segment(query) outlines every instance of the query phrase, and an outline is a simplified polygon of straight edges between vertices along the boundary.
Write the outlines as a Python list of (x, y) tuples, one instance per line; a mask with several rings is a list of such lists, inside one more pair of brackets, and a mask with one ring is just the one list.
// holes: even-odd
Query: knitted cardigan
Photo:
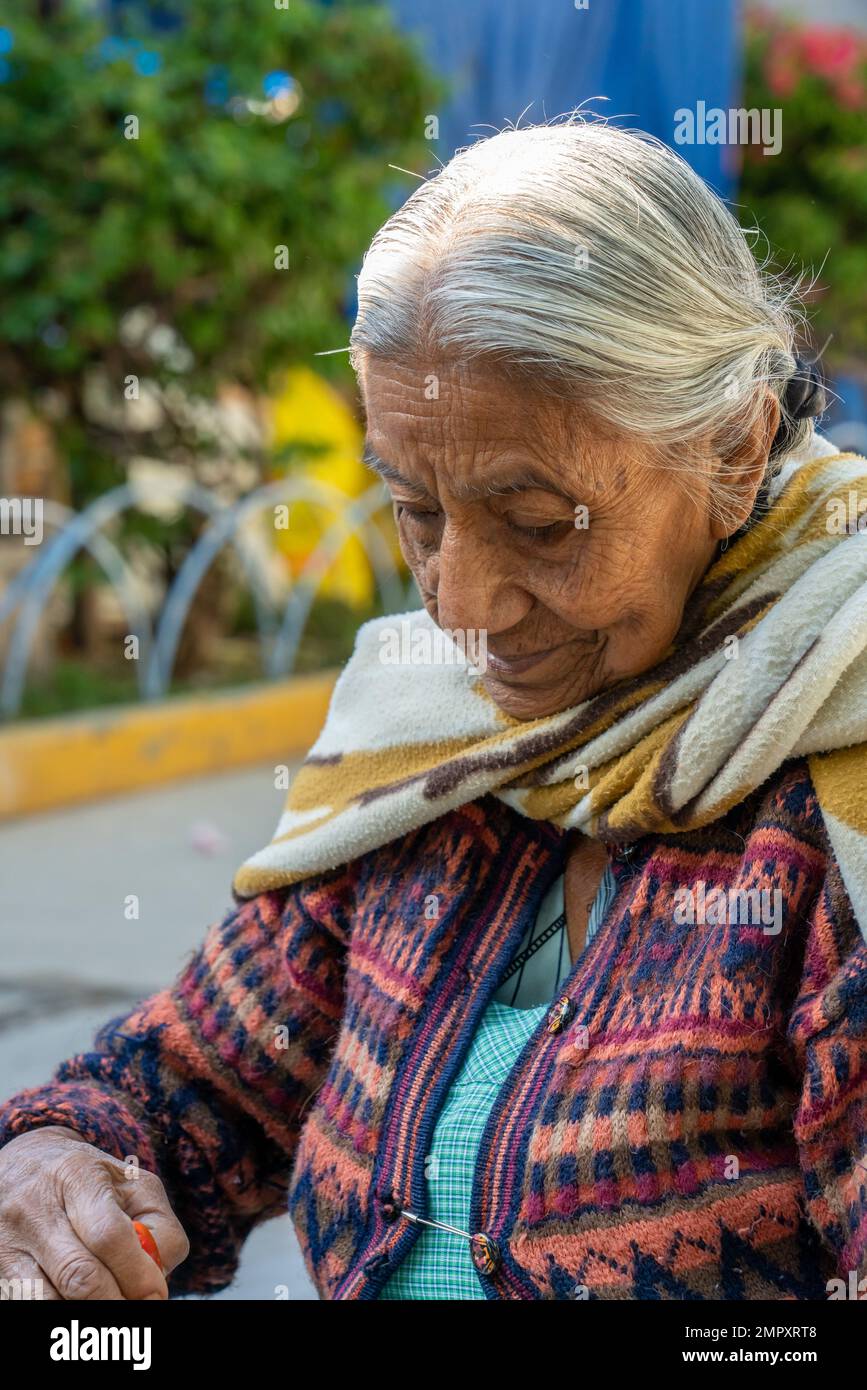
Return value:
[[(491, 1299), (825, 1299), (827, 1280), (865, 1272), (867, 1227), (867, 951), (832, 853), (805, 762), (793, 762), (714, 825), (684, 834), (648, 837), (611, 856), (618, 891), (603, 923), (568, 979), (573, 1019), (559, 1034), (539, 1025), (504, 1085), (486, 1125), (472, 1196), (472, 1230), (494, 1237), (502, 1261), (482, 1282)], [(487, 796), (339, 869), (245, 902), (210, 932), (176, 983), (100, 1029), (93, 1050), (62, 1063), (50, 1084), (21, 1093), (0, 1109), (0, 1142), (40, 1124), (64, 1123), (116, 1157), (133, 1156), (160, 1175), (193, 1248), (170, 1282), (172, 1293), (217, 1290), (229, 1283), (249, 1229), (289, 1206), (314, 1283), (325, 1299), (371, 1299), (420, 1230), (400, 1210), (425, 1211), (425, 1159), (439, 1106), (506, 964), (565, 858), (564, 834)], [(680, 921), (674, 895), (703, 885), (782, 892), (782, 928)]]

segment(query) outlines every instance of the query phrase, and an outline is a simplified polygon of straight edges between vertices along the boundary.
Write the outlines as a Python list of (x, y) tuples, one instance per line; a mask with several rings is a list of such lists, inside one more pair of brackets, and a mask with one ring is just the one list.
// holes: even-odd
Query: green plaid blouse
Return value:
[[(450, 1088), (437, 1122), (427, 1163), (427, 1217), (468, 1232), (471, 1195), (480, 1139), (495, 1098), (527, 1042), (542, 1022), (572, 968), (566, 931), (563, 876), (550, 889), (491, 1002), (483, 1013), (460, 1070)], [(380, 1291), (380, 1299), (417, 1300), (483, 1300), (485, 1295), (465, 1238), (441, 1229), (422, 1226), (414, 1245)], [(589, 917), (586, 944), (592, 939), (614, 895), (614, 879), (609, 866), (605, 872)]]

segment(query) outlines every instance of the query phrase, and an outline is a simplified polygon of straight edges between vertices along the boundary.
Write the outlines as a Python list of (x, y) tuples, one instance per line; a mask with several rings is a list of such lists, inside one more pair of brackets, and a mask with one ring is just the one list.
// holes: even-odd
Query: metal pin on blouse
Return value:
[(471, 1242), (473, 1238), (472, 1234), (464, 1231), (442, 1222), (421, 1217), (417, 1214), (406, 1209), (401, 1209), (401, 1214), (409, 1220), (417, 1224), (423, 1224), (432, 1227), (445, 1230), (455, 1234)]
[(412, 1222), (451, 1232), (469, 1241), (471, 1257), (476, 1268), (481, 1274), (490, 1276), (496, 1273), (502, 1263), (502, 1256), (499, 1245), (487, 1232), (471, 1234), (445, 1223), (421, 1217), (415, 1213), (405, 1209), (400, 1209), (400, 1213)]

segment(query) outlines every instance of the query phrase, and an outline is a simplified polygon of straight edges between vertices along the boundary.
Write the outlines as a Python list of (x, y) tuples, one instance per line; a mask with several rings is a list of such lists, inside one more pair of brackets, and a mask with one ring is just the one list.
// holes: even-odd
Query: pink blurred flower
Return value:
[(829, 82), (839, 103), (850, 109), (861, 109), (867, 101), (866, 74), (858, 70), (863, 66), (867, 70), (867, 44), (855, 30), (839, 27), (834, 28), (815, 25), (803, 28), (780, 22), (772, 17), (760, 14), (753, 17), (753, 25), (768, 38), (763, 63), (765, 79), (773, 95), (782, 99), (791, 96), (804, 74), (811, 73)]
[(856, 65), (861, 55), (861, 46), (858, 36), (851, 30), (840, 28), (833, 29), (816, 26), (801, 30), (799, 35), (801, 51), (808, 67), (817, 74), (829, 78), (848, 76)]

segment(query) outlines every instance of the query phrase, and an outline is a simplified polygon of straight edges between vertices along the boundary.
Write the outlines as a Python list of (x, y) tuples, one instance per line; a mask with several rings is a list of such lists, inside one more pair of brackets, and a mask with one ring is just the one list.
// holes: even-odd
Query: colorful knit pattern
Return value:
[[(472, 1260), (467, 1236), (473, 1180), (482, 1134), (499, 1090), (538, 1026), (543, 1027), (571, 969), (564, 905), (564, 880), (561, 874), (543, 899), (535, 922), (525, 937), (501, 984), (484, 1011), (460, 1069), (452, 1083), (437, 1120), (426, 1165), (428, 1218), (462, 1231), (465, 1235), (424, 1225), (415, 1244), (380, 1290), (379, 1299), (485, 1300), (484, 1286)], [(589, 915), (584, 950), (589, 945), (617, 890), (611, 865), (607, 865)], [(526, 953), (542, 943), (526, 963)]]
[[(494, 1237), (503, 1262), (483, 1283), (492, 1299), (824, 1299), (829, 1277), (867, 1274), (867, 951), (835, 861), (806, 763), (799, 760), (714, 825), (673, 836), (647, 836), (612, 861), (618, 892), (600, 930), (567, 979), (574, 1015), (562, 1033), (540, 1032), (504, 1084), (486, 1124), (473, 1186), (470, 1229)], [(65, 1061), (50, 1084), (15, 1097), (0, 1110), (0, 1142), (41, 1123), (67, 1124), (111, 1154), (159, 1171), (193, 1248), (172, 1280), (172, 1290), (216, 1290), (230, 1281), (242, 1240), (255, 1223), (290, 1207), (316, 1287), (328, 1299), (373, 1299), (421, 1229), (395, 1213), (401, 1207), (425, 1214), (425, 1164), (438, 1111), (503, 971), (565, 860), (564, 833), (486, 796), (342, 870), (246, 902), (211, 932), (177, 983), (103, 1028), (92, 1051)], [(698, 896), (715, 887), (781, 893), (780, 927), (682, 919), (677, 891), (687, 886)]]

